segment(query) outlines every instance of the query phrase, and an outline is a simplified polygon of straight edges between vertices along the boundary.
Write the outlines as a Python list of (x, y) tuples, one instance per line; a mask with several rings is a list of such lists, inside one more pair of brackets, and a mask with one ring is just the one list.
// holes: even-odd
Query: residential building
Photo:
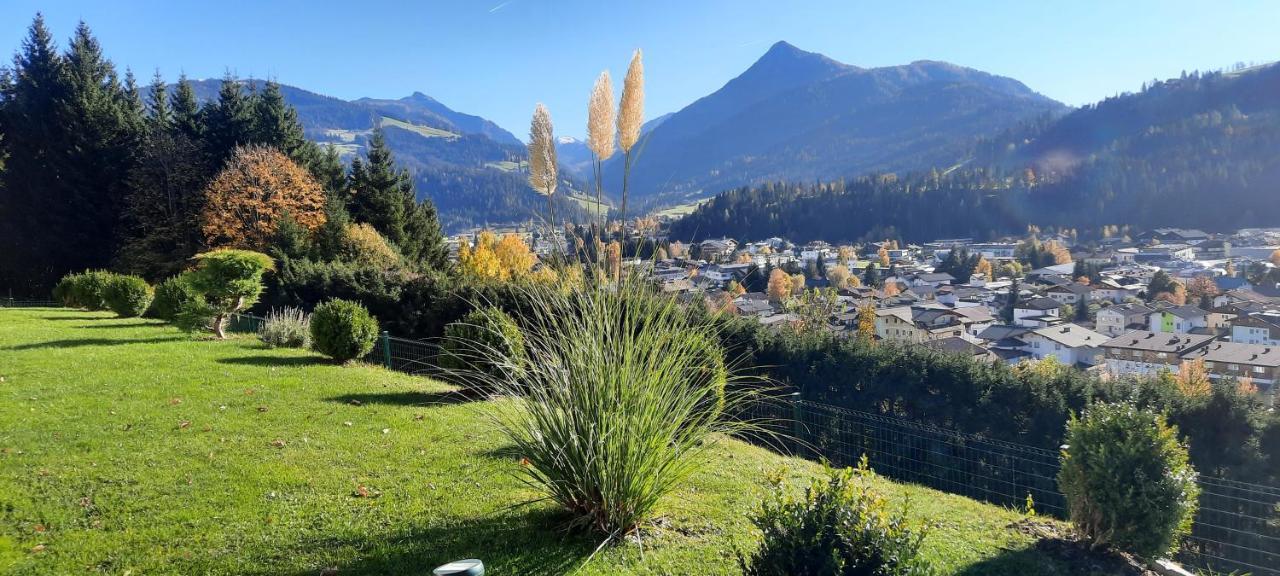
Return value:
[(1215, 340), (1214, 335), (1181, 333), (1175, 334), (1141, 330), (1134, 330), (1102, 343), (1101, 347), (1104, 355), (1107, 369), (1113, 375), (1146, 375), (1153, 374), (1161, 370), (1178, 371), (1182, 355), (1204, 347)]
[(1060, 321), (1059, 315), (1062, 304), (1052, 298), (1042, 297), (1032, 297), (1018, 302), (1014, 308), (1014, 324), (1021, 326), (1035, 328), (1051, 325)]
[(1103, 362), (1103, 356), (1100, 350), (1101, 345), (1108, 340), (1107, 336), (1072, 323), (1065, 323), (1032, 330), (1018, 337), (1027, 344), (1023, 349), (1037, 359), (1042, 359), (1052, 356), (1060, 362), (1069, 366), (1081, 366), (1088, 367), (1097, 365)]
[(1197, 329), (1208, 330), (1208, 312), (1196, 306), (1190, 305), (1175, 306), (1158, 309), (1151, 313), (1148, 318), (1148, 330), (1155, 332), (1175, 333), (1179, 334), (1192, 332)]
[(1237, 343), (1273, 346), (1280, 346), (1280, 314), (1253, 314), (1248, 316), (1239, 317), (1233, 320), (1230, 327), (1231, 341)]
[(1142, 329), (1148, 325), (1148, 317), (1154, 310), (1140, 303), (1132, 303), (1128, 304), (1119, 304), (1099, 309), (1096, 315), (1095, 322), (1097, 331), (1113, 338), (1131, 330)]

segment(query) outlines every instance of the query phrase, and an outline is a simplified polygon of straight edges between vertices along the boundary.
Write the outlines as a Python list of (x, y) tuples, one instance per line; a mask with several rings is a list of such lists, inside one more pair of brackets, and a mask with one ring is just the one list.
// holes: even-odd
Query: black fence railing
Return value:
[[(789, 402), (772, 402), (752, 416), (760, 418), (775, 431), (788, 431), (798, 454), (827, 460), (839, 466), (856, 464), (864, 454), (877, 473), (894, 480), (913, 483), (1004, 506), (1022, 508), (1030, 495), (1037, 512), (1066, 519), (1068, 506), (1057, 485), (1059, 454), (1055, 451), (985, 438), (907, 420), (800, 400), (793, 396)], [(1186, 565), (1219, 573), (1251, 573), (1255, 576), (1280, 576), (1280, 488), (1202, 476), (1198, 514), (1177, 558)]]
[(8, 298), (0, 298), (0, 308), (22, 308), (45, 307), (61, 307), (62, 303), (51, 300), (21, 299)]

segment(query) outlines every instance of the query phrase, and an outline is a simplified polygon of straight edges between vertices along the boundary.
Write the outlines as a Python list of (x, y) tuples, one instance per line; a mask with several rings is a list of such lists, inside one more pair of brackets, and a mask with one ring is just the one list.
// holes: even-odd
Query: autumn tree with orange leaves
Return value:
[(264, 249), (269, 245), (286, 213), (300, 226), (313, 232), (325, 223), (325, 192), (310, 174), (279, 151), (263, 146), (238, 147), (225, 166), (205, 188), (203, 208), (199, 219), (202, 232), (209, 246), (254, 249)]

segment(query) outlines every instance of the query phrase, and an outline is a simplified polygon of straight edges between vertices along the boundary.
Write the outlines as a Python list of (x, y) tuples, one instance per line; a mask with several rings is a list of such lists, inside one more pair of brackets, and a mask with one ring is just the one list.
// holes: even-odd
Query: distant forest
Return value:
[(1187, 226), (1216, 230), (1277, 225), (1280, 214), (1280, 65), (1240, 72), (1192, 74), (1164, 82), (1153, 82), (1139, 93), (1120, 96), (1075, 111), (1063, 117), (1030, 122), (979, 144), (964, 167), (952, 170), (860, 176), (840, 181), (812, 184), (776, 183), (724, 192), (672, 226), (672, 239), (688, 240), (715, 237), (761, 238), (778, 235), (800, 242), (817, 239), (851, 241), (890, 238), (916, 241), (955, 236), (986, 238), (1024, 231), (1028, 224), (1092, 230), (1104, 225)]

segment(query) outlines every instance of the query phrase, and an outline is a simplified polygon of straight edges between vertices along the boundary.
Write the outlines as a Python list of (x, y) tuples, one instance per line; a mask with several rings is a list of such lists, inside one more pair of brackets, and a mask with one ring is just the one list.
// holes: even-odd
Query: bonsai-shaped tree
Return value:
[(218, 249), (193, 256), (196, 266), (188, 277), (191, 287), (203, 297), (212, 316), (212, 328), (218, 338), (225, 338), (225, 324), (228, 316), (254, 303), (263, 289), (262, 279), (266, 272), (274, 269), (273, 260), (268, 256), (259, 252), (233, 249)]

